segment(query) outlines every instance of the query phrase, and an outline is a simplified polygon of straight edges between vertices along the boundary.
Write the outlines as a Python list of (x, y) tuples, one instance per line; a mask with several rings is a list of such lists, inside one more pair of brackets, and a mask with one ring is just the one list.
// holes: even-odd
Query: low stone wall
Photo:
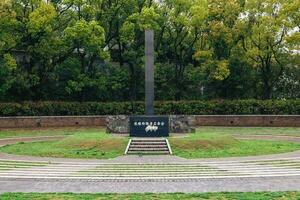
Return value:
[(66, 127), (87, 126), (105, 126), (106, 124), (105, 120), (107, 116), (42, 116), (40, 117), (0, 117), (0, 128), (25, 128), (46, 127)]
[(259, 126), (266, 127), (300, 127), (300, 115), (206, 115), (202, 116), (199, 115), (195, 116), (196, 124), (198, 126), (249, 126), (256, 127), (254, 126), (261, 127)]
[[(177, 121), (182, 121), (184, 126), (185, 122), (193, 125), (191, 126), (258, 126), (281, 127), (300, 127), (300, 115), (202, 115), (176, 116), (172, 115), (170, 121), (171, 121), (170, 125), (174, 131), (178, 125)], [(60, 127), (93, 126), (106, 126), (108, 116), (43, 116), (41, 117), (0, 117), (0, 128), (24, 128), (47, 127)]]
[[(195, 131), (195, 117), (192, 115), (170, 115), (169, 118), (169, 131), (172, 133), (190, 133)], [(106, 129), (107, 133), (116, 133), (121, 134), (128, 133), (130, 132), (129, 121), (130, 120), (128, 115), (114, 115), (112, 116), (107, 116), (106, 121), (107, 127)]]

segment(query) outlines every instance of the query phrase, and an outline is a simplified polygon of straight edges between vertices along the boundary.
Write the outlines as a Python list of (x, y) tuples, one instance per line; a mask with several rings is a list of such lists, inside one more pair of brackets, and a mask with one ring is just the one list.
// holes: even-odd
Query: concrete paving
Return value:
[(297, 176), (288, 178), (284, 177), (258, 178), (214, 179), (205, 179), (189, 181), (111, 181), (103, 182), (105, 181), (81, 180), (66, 181), (62, 180), (60, 181), (42, 180), (24, 180), (0, 179), (0, 193), (5, 192), (62, 192), (85, 193), (134, 193), (157, 192), (161, 193), (174, 192), (236, 192), (269, 191), (300, 191), (300, 176)]

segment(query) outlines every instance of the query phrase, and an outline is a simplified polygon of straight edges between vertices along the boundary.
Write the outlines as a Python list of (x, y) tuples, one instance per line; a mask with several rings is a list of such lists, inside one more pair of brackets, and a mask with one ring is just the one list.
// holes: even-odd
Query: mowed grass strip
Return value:
[(52, 200), (56, 199), (63, 200), (115, 200), (119, 199), (138, 200), (197, 200), (241, 200), (239, 199), (248, 200), (296, 200), (300, 199), (300, 192), (247, 192), (243, 193), (239, 192), (232, 193), (226, 192), (228, 193), (190, 193), (192, 194), (176, 193), (154, 194), (155, 193), (133, 194), (108, 194), (110, 193), (102, 194), (86, 194), (56, 193), (5, 193), (0, 195), (0, 199), (3, 200)]
[(72, 135), (82, 133), (88, 133), (86, 134), (93, 133), (97, 133), (100, 131), (104, 131), (104, 127), (93, 127), (89, 128), (83, 127), (64, 127), (60, 128), (48, 128), (20, 129), (12, 129), (0, 130), (0, 139), (10, 138), (27, 137), (47, 136), (69, 135)]
[(1, 172), (4, 171), (16, 169), (25, 169), (33, 167), (43, 167), (47, 165), (47, 163), (43, 163), (35, 162), (36, 163), (31, 162), (27, 162), (11, 161), (0, 161), (0, 170)]
[(275, 135), (280, 136), (278, 135), (289, 136), (299, 136), (300, 138), (300, 128), (298, 127), (201, 127), (196, 129), (198, 133), (223, 134), (229, 134), (233, 135), (237, 134), (248, 135)]
[(292, 168), (299, 169), (300, 167), (300, 162), (287, 160), (285, 161), (266, 161), (256, 162), (256, 164), (261, 165), (273, 166), (275, 167)]
[(191, 134), (187, 137), (181, 138), (170, 138), (170, 143), (172, 148), (173, 154), (181, 157), (188, 158), (214, 158), (225, 157), (246, 156), (250, 156), (272, 154), (289, 152), (297, 150), (300, 150), (300, 144), (291, 142), (281, 141), (274, 141), (252, 140), (239, 140), (228, 134), (217, 133), (197, 131), (195, 134)]
[[(0, 130), (0, 139), (8, 138), (23, 137), (46, 136), (68, 135), (72, 135), (80, 133), (96, 133), (100, 131), (104, 132), (104, 127), (62, 127), (60, 128), (44, 128), (22, 129), (14, 129)], [(283, 128), (277, 127), (201, 127), (196, 130), (200, 133), (234, 134), (257, 135), (281, 135), (300, 136), (300, 128), (296, 127), (281, 127)]]
[(110, 135), (100, 131), (96, 132), (84, 133), (79, 133), (65, 138), (59, 141), (31, 142), (33, 143), (21, 143), (9, 145), (0, 148), (0, 151), (6, 153), (22, 155), (28, 155), (44, 157), (50, 157), (73, 158), (94, 158), (103, 159), (116, 157), (123, 154), (127, 144), (129, 138), (114, 137)]
[(48, 164), (52, 163), (53, 165), (53, 162), (49, 162), (41, 161), (43, 162), (35, 161), (29, 161), (13, 160), (0, 160), (0, 164), (21, 164), (36, 165), (41, 165)]

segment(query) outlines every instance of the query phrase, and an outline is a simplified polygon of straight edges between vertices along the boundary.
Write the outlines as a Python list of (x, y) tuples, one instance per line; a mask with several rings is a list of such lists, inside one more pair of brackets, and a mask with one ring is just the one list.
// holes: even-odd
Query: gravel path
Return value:
[(28, 137), (14, 138), (10, 138), (0, 139), (0, 147), (3, 146), (10, 144), (14, 144), (20, 142), (29, 142), (46, 141), (50, 141), (59, 140), (64, 138), (67, 136), (40, 136), (36, 137)]

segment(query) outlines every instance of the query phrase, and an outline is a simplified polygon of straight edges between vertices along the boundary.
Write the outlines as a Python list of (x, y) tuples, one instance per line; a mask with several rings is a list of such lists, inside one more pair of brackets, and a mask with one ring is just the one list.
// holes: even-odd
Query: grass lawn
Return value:
[(300, 128), (298, 127), (199, 127), (201, 128), (197, 128), (197, 132), (200, 133), (210, 133), (229, 134), (236, 134), (255, 135), (282, 135), (295, 136), (299, 136), (300, 138)]
[(183, 138), (170, 138), (170, 143), (172, 148), (173, 154), (181, 157), (190, 158), (211, 158), (226, 157), (243, 156), (260, 155), (280, 153), (288, 152), (298, 150), (300, 150), (300, 144), (296, 143), (280, 141), (274, 141), (252, 140), (238, 140), (229, 134), (223, 134), (221, 130), (218, 130), (218, 133), (210, 131), (207, 132), (200, 129), (195, 133)]
[(296, 200), (300, 199), (300, 192), (257, 192), (253, 193), (247, 192), (249, 193), (194, 193), (190, 194), (176, 193), (155, 194), (151, 193), (139, 194), (78, 194), (64, 193), (58, 194), (44, 193), (46, 194), (38, 193), (7, 193), (0, 195), (0, 200), (52, 200), (56, 199), (63, 200), (109, 200), (125, 199), (136, 200), (180, 200), (184, 199), (199, 200)]
[[(261, 128), (256, 127), (252, 128), (246, 127), (203, 127), (197, 129), (196, 133), (188, 135), (188, 137), (180, 138), (170, 138), (171, 147), (175, 155), (187, 158), (213, 158), (222, 157), (245, 156), (281, 153), (300, 150), (300, 144), (284, 141), (241, 140), (234, 139), (231, 134), (247, 134), (292, 135), (299, 135), (300, 128), (269, 128), (265, 127)], [(96, 158), (101, 159), (108, 158), (112, 158), (123, 154), (129, 138), (115, 137), (105, 133), (103, 129), (99, 128), (57, 128), (59, 129), (9, 130), (4, 130), (0, 131), (0, 138), (10, 137), (52, 135), (67, 135), (66, 138), (60, 141), (54, 141), (26, 143), (19, 143), (5, 146), (0, 148), (0, 152), (23, 155), (28, 155), (48, 157), (79, 158)]]
[(67, 135), (72, 135), (80, 133), (96, 133), (100, 131), (104, 131), (104, 128), (98, 127), (87, 128), (83, 127), (70, 127), (68, 128), (65, 127), (61, 128), (47, 128), (27, 129), (12, 129), (0, 130), (0, 139), (8, 138), (25, 137), (44, 136), (48, 136)]
[(111, 158), (116, 157), (123, 154), (125, 150), (128, 140), (128, 138), (122, 137), (114, 137), (101, 131), (97, 130), (93, 131), (95, 132), (89, 131), (91, 132), (76, 133), (75, 135), (71, 135), (59, 141), (49, 141), (41, 142), (23, 143), (21, 142), (16, 144), (10, 145), (5, 146), (0, 148), (1, 153), (2, 152), (21, 155), (28, 155), (46, 157), (76, 158), (96, 158), (100, 159)]

